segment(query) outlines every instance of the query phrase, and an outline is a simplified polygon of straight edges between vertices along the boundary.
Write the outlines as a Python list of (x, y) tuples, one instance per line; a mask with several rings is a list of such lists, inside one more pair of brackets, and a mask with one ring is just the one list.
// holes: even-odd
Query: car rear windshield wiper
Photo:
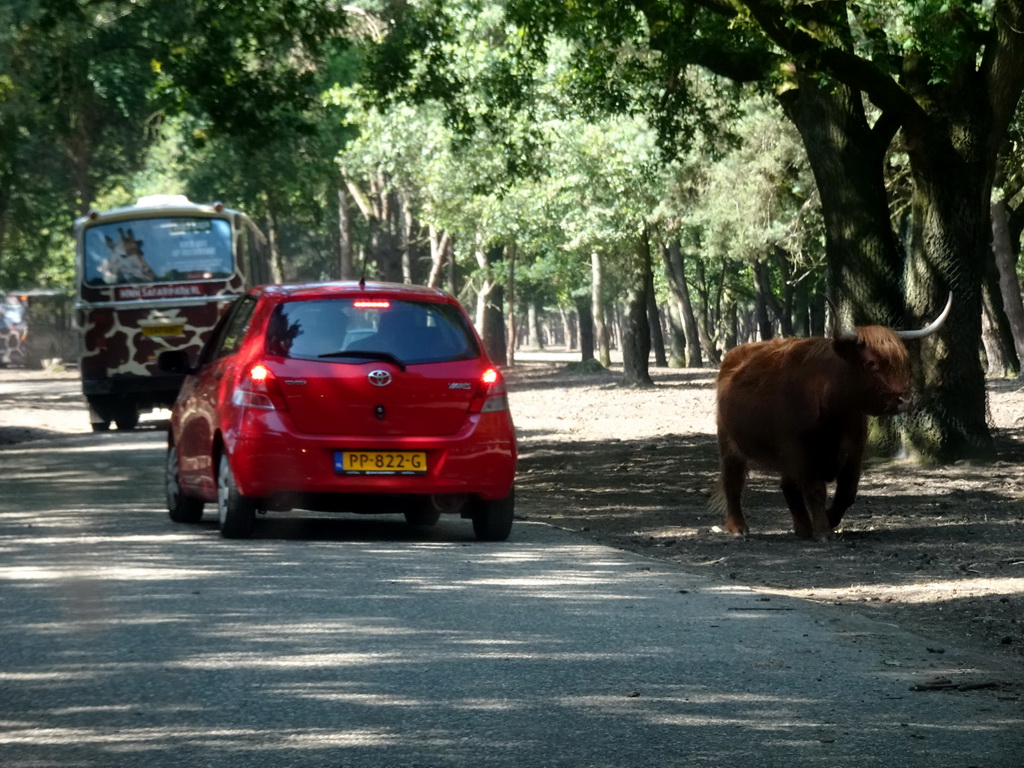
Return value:
[(391, 353), (374, 351), (346, 350), (319, 354), (317, 357), (321, 359), (329, 358), (332, 359), (347, 358), (369, 360), (378, 360), (392, 363), (404, 372), (406, 369), (406, 364)]

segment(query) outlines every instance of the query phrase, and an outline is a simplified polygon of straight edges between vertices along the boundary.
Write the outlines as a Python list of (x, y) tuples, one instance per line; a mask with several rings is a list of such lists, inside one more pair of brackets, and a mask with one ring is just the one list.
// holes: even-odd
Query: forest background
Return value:
[(374, 278), (444, 286), (472, 308), (492, 357), (511, 364), (518, 346), (564, 345), (608, 366), (613, 345), (621, 351), (624, 384), (650, 386), (650, 365), (716, 366), (725, 350), (742, 341), (824, 332), (828, 296), (839, 322), (914, 327), (932, 318), (953, 294), (953, 312), (941, 332), (913, 349), (920, 400), (913, 417), (879, 427), (879, 440), (900, 440), (916, 457), (940, 463), (993, 454), (986, 407), (986, 376), (1018, 376), (1024, 356), (1024, 318), (1018, 261), (1024, 219), (1020, 100), (1024, 85), (1024, 0), (902, 0), (794, 2), (767, 0), (394, 0), (260, 0), (6, 0), (0, 7), (0, 290), (73, 286), (73, 220), (89, 211), (129, 204), (143, 194), (182, 193), (199, 202), (219, 201), (253, 215), (269, 238), (279, 280)]

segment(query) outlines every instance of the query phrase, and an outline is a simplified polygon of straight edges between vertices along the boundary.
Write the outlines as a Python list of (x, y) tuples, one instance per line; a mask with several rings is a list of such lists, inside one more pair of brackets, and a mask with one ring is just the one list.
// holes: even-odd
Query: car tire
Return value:
[(203, 515), (204, 503), (201, 499), (184, 495), (181, 489), (177, 459), (176, 447), (172, 445), (168, 447), (165, 468), (165, 485), (167, 505), (170, 519), (177, 523), (196, 523), (200, 521)]
[(255, 499), (244, 496), (239, 492), (233, 476), (227, 454), (223, 453), (220, 458), (217, 482), (217, 503), (220, 531), (222, 538), (247, 538), (251, 536), (255, 525), (256, 503)]
[(476, 502), (476, 507), (471, 515), (474, 533), (479, 541), (504, 541), (509, 537), (513, 523), (514, 513), (514, 487), (504, 499)]
[(111, 421), (103, 421), (99, 422), (91, 422), (91, 428), (93, 432), (105, 432), (109, 431), (111, 425)]
[(404, 514), (406, 520), (409, 525), (419, 527), (426, 527), (436, 525), (439, 520), (441, 515), (441, 511), (436, 505), (431, 497), (427, 497), (414, 507), (405, 511)]

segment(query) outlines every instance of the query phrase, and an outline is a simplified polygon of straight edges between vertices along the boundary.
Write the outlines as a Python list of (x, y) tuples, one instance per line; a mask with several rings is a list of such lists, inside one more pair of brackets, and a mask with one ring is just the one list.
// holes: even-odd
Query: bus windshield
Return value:
[(224, 219), (182, 216), (135, 219), (95, 225), (85, 230), (83, 279), (86, 284), (99, 286), (116, 284), (177, 282), (185, 280), (225, 279), (234, 272), (230, 222)]

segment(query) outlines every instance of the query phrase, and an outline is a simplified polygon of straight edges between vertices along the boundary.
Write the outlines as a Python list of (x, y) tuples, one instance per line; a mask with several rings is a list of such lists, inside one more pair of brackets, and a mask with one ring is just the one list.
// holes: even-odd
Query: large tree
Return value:
[[(926, 458), (943, 461), (992, 452), (992, 442), (985, 416), (985, 389), (979, 357), (981, 288), (991, 258), (989, 201), (998, 153), (1024, 86), (1024, 3), (1020, 0), (999, 0), (985, 5), (961, 0), (875, 5), (842, 2), (779, 2), (775, 0), (695, 0), (691, 2), (584, 0), (571, 4), (531, 0), (511, 0), (517, 20), (543, 33), (556, 32), (576, 40), (583, 60), (593, 65), (583, 81), (611, 85), (639, 77), (661, 79), (661, 97), (645, 105), (633, 102), (631, 108), (653, 110), (669, 136), (677, 135), (694, 97), (681, 73), (695, 63), (736, 79), (770, 85), (800, 131), (821, 190), (833, 291), (856, 319), (912, 323), (934, 314), (951, 291), (955, 298), (953, 315), (938, 336), (921, 347), (919, 378), (924, 397), (915, 419), (906, 421), (905, 432), (914, 451)], [(883, 184), (883, 166), (896, 134), (909, 158), (913, 183), (911, 232), (906, 247), (891, 229)], [(630, 54), (643, 39), (664, 56), (645, 71)]]
[(904, 278), (908, 305), (918, 318), (936, 311), (949, 291), (955, 296), (953, 315), (936, 340), (922, 344), (920, 379), (925, 400), (906, 430), (913, 448), (926, 457), (947, 461), (992, 451), (985, 412), (984, 379), (978, 353), (981, 334), (981, 294), (991, 256), (990, 199), (998, 156), (1024, 87), (1024, 1), (998, 0), (990, 5), (967, 2), (924, 2), (899, 6), (896, 13), (843, 3), (800, 3), (788, 5), (756, 0), (742, 4), (751, 18), (772, 42), (789, 53), (799, 69), (834, 78), (855, 93), (864, 93), (881, 113), (878, 121), (899, 125), (913, 180), (911, 237)]

